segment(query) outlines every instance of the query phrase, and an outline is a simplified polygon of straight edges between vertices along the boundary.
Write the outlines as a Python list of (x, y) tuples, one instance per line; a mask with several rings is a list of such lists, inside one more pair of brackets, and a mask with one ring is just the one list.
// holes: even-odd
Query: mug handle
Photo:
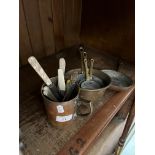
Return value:
[[(86, 116), (90, 114), (92, 114), (93, 110), (92, 102), (85, 99), (79, 98), (77, 99), (76, 110), (76, 114), (79, 116)], [(88, 109), (89, 109), (89, 111), (85, 113), (83, 113), (80, 111), (80, 107), (82, 107), (82, 106)]]

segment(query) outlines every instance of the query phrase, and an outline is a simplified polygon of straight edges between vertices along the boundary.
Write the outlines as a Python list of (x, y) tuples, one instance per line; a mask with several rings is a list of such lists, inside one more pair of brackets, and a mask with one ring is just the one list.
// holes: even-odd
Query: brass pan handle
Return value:
[(89, 76), (92, 81), (92, 79), (93, 73), (92, 75), (93, 70), (94, 60), (95, 59), (91, 59), (90, 61), (90, 65)]
[(85, 74), (86, 80), (89, 80), (89, 71), (87, 61), (87, 59), (84, 59), (85, 70)]

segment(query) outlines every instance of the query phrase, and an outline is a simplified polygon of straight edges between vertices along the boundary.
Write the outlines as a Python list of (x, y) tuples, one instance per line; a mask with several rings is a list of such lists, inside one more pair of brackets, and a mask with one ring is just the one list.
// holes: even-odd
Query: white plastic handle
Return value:
[(52, 84), (51, 80), (50, 79), (45, 72), (37, 60), (34, 56), (30, 56), (28, 59), (29, 64), (32, 66), (32, 67), (38, 74), (46, 84), (47, 86), (48, 84), (48, 86)]
[(63, 74), (64, 72), (65, 74), (66, 62), (64, 58), (60, 58), (59, 61), (59, 69), (62, 69), (63, 70)]
[(66, 87), (65, 89), (65, 83), (63, 71), (62, 69), (58, 69), (58, 84), (59, 90), (64, 91), (65, 91)]

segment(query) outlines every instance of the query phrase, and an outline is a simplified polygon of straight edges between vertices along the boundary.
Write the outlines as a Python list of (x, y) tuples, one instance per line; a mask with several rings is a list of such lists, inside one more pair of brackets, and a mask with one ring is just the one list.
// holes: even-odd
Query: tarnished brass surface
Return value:
[[(111, 81), (110, 77), (101, 71), (99, 70), (93, 69), (92, 73), (94, 73), (92, 74), (101, 80), (102, 84), (101, 88), (97, 89), (92, 89), (94, 90), (90, 89), (92, 90), (88, 89), (80, 88), (80, 92), (79, 94), (80, 98), (86, 99), (87, 100), (91, 100), (92, 102), (96, 101), (101, 98), (104, 94), (105, 90), (110, 86)], [(83, 76), (82, 78), (81, 69), (74, 69), (69, 71), (66, 74), (66, 78), (70, 78), (70, 77), (74, 72), (78, 72), (79, 74), (80, 77), (81, 75), (81, 79), (79, 80), (83, 81), (85, 80)]]
[(118, 146), (116, 152), (115, 151), (114, 155), (120, 155), (122, 150), (122, 147)]
[(111, 84), (110, 88), (117, 91), (125, 90), (130, 88), (133, 84), (132, 78), (131, 80), (127, 75), (126, 75), (120, 72), (113, 70), (103, 70), (101, 71), (108, 75), (111, 79)]
[[(71, 96), (70, 100), (65, 101), (61, 102), (58, 102), (50, 100), (50, 99), (43, 95), (43, 88), (45, 85), (44, 83), (41, 88), (41, 94), (43, 98), (47, 114), (49, 123), (53, 125), (54, 126), (63, 126), (71, 124), (75, 118), (76, 115), (82, 116), (86, 116), (92, 113), (93, 109), (91, 102), (91, 101), (79, 98), (79, 89), (80, 88), (76, 87), (72, 95)], [(57, 84), (57, 77), (52, 77), (51, 80), (56, 86)], [(58, 122), (57, 117), (67, 119), (65, 118), (69, 117), (69, 120), (65, 121), (59, 121)], [(63, 110), (63, 112), (59, 112), (58, 110), (58, 106), (62, 106), (61, 107)], [(82, 109), (85, 108), (85, 110)]]
[[(74, 118), (74, 114), (76, 113), (75, 108), (76, 110), (76, 101), (78, 94), (78, 90), (76, 90), (76, 92), (73, 96), (69, 101), (60, 102), (56, 102), (48, 99), (48, 98), (44, 96), (42, 91), (44, 86), (46, 85), (44, 83), (41, 88), (41, 94), (43, 98), (44, 102), (44, 103), (48, 117), (48, 119), (49, 123), (55, 126), (62, 126), (71, 124)], [(57, 115), (59, 117), (64, 117), (64, 119), (67, 115), (67, 117), (72, 116), (68, 121), (64, 121), (60, 122), (56, 120)], [(58, 106), (62, 106), (64, 111), (65, 112), (59, 113), (57, 108)], [(53, 77), (52, 79), (51, 77), (52, 82), (57, 83), (57, 77)]]

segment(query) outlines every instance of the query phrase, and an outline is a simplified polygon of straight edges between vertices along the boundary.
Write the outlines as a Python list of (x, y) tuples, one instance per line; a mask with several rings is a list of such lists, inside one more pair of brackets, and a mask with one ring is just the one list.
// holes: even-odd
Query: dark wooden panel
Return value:
[(52, 9), (52, 1), (50, 0), (39, 0), (39, 7), (40, 13), (41, 23), (43, 35), (43, 38), (45, 47), (46, 55), (50, 55), (54, 53), (55, 51), (54, 33), (53, 28), (53, 24)]
[(44, 46), (43, 42), (42, 33), (41, 25), (40, 21), (39, 8), (38, 0), (23, 0), (23, 3), (25, 14), (27, 24), (30, 38), (32, 45), (33, 52), (34, 54), (37, 58), (41, 58), (45, 56)]
[(81, 14), (81, 0), (66, 0), (62, 1), (64, 2), (64, 36), (65, 46), (68, 47), (66, 46), (71, 46), (78, 43), (79, 41), (80, 25), (80, 21), (78, 21), (82, 18), (80, 18)]
[(135, 53), (135, 32), (134, 34), (135, 25), (134, 27), (135, 21), (135, 10), (134, 6), (135, 0), (116, 0), (118, 1), (113, 0), (109, 1), (101, 0), (93, 1), (95, 0), (84, 0), (82, 4), (82, 13), (81, 40), (86, 44), (89, 46), (103, 50), (116, 56), (118, 56), (131, 62), (134, 62)]
[(73, 19), (73, 29), (74, 31), (73, 30), (74, 37), (77, 42), (80, 42), (80, 36), (79, 36), (81, 28), (81, 21), (82, 7), (82, 0), (74, 0), (73, 11), (74, 9), (74, 13), (73, 16), (74, 14)]
[[(63, 49), (64, 48), (80, 43), (80, 36), (79, 38), (81, 19), (81, 14), (82, 0), (31, 0), (21, 0), (23, 4), (23, 10), (24, 14), (23, 16), (21, 12), (20, 14), (25, 18), (20, 19), (21, 24), (20, 25), (20, 29), (24, 32), (20, 33), (20, 49), (22, 49), (20, 53), (21, 59), (25, 62), (21, 63), (26, 65), (28, 56), (32, 55), (33, 54), (38, 59), (40, 59), (44, 57), (52, 54)], [(26, 48), (24, 44), (28, 44), (26, 46)], [(29, 40), (29, 44), (28, 42), (27, 40)]]
[(64, 27), (63, 12), (63, 0), (52, 0), (52, 4), (53, 20), (54, 31), (55, 41), (55, 45), (56, 51), (58, 51), (64, 48)]
[(19, 28), (19, 44), (20, 60), (20, 66), (26, 64), (27, 64), (27, 59), (31, 54), (32, 56), (32, 50), (30, 42), (28, 33), (26, 23), (23, 9), (22, 2), (21, 0), (19, 2), (19, 21), (20, 19)]
[(74, 0), (63, 0), (64, 10), (64, 15), (63, 13), (64, 17), (64, 36), (65, 46), (71, 46), (74, 42), (74, 38), (73, 31), (74, 33), (73, 28), (73, 19), (74, 15), (73, 17), (74, 9), (73, 11)]

